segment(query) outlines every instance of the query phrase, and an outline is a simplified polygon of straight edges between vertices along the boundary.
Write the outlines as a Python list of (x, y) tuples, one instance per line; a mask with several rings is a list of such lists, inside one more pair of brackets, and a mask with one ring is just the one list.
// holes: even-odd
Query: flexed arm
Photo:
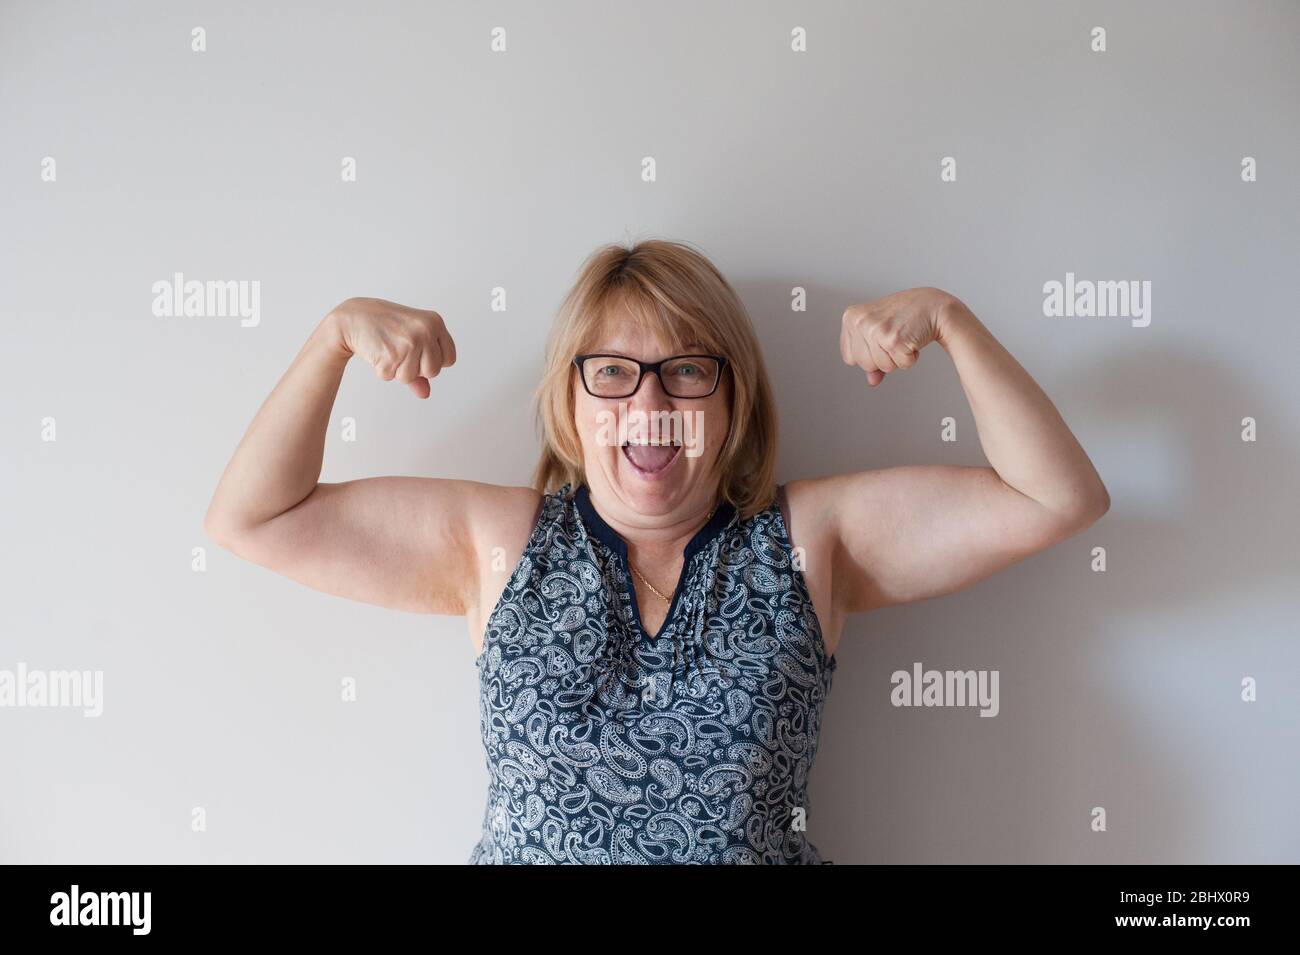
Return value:
[(438, 313), (365, 298), (351, 299), (330, 312), (313, 333), (253, 419), (218, 484), (203, 526), (215, 542), (240, 556), (321, 591), (392, 608), (426, 613), (465, 614), (474, 604), (482, 565), (480, 545), (512, 533), (500, 523), (530, 512), (536, 495), (527, 488), (507, 488), (473, 482), (411, 477), (376, 477), (338, 483), (319, 483), (329, 418), (344, 370), (354, 355), (366, 361), (381, 379), (402, 381), (423, 400), (431, 394), (429, 380), (456, 361), (455, 346)]
[(891, 373), (914, 366), (921, 350), (936, 341), (949, 354), (969, 401), (989, 467), (903, 466), (791, 483), (790, 495), (799, 495), (817, 525), (829, 529), (834, 554), (832, 574), (834, 601), (849, 613), (956, 591), (1074, 534), (1096, 521), (1109, 507), (1109, 495), (1085, 452), (1043, 390), (963, 303), (939, 289), (921, 287), (845, 310), (840, 335), (841, 360), (863, 369), (873, 389)]

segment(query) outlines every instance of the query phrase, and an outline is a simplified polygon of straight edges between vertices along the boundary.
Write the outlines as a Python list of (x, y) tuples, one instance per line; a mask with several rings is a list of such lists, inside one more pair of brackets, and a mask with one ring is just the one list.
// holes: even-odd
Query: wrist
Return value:
[(936, 339), (942, 347), (947, 348), (955, 341), (967, 334), (980, 323), (973, 313), (960, 299), (950, 295), (938, 308), (936, 318)]
[(315, 344), (342, 358), (350, 358), (352, 354), (345, 332), (345, 316), (343, 312), (344, 305), (340, 305), (329, 312), (315, 329), (311, 336)]

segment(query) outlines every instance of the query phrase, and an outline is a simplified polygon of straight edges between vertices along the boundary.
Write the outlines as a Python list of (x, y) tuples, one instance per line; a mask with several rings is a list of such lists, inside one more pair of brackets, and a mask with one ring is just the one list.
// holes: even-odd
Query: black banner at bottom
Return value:
[(687, 928), (738, 941), (849, 932), (864, 940), (900, 936), (900, 940), (1120, 937), (1181, 943), (1200, 938), (1219, 943), (1293, 935), (1294, 866), (822, 866), (811, 872), (684, 866), (626, 867), (319, 866), (212, 866), (11, 866), (0, 869), (0, 930), (7, 942), (34, 941), (147, 944), (151, 938), (168, 942), (318, 941), (328, 945), (437, 938), (470, 927), (494, 941), (554, 931), (548, 946), (602, 944), (616, 937), (631, 945), (668, 929), (685, 945)]

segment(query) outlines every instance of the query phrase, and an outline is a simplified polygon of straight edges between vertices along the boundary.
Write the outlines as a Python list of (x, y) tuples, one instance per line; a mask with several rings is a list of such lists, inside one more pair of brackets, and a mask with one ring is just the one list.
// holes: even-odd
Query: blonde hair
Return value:
[(543, 449), (532, 483), (542, 495), (569, 483), (574, 489), (586, 480), (581, 448), (574, 419), (574, 356), (590, 350), (611, 314), (626, 315), (676, 349), (697, 345), (727, 358), (732, 381), (729, 431), (711, 476), (718, 475), (720, 496), (735, 507), (742, 520), (771, 504), (776, 492), (777, 422), (773, 394), (752, 323), (739, 297), (708, 259), (688, 243), (649, 239), (628, 247), (610, 243), (590, 254), (560, 307), (547, 340), (544, 371), (534, 399)]

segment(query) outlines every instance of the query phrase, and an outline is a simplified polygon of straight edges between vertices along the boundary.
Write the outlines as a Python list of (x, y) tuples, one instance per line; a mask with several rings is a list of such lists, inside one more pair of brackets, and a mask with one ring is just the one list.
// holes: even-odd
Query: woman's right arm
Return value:
[(530, 488), (496, 486), (476, 482), (408, 477), (379, 477), (336, 483), (319, 482), (329, 418), (344, 371), (353, 354), (370, 364), (381, 379), (405, 382), (421, 399), (430, 396), (429, 380), (456, 361), (455, 346), (439, 314), (376, 299), (351, 299), (328, 313), (254, 417), (218, 484), (204, 522), (205, 532), (219, 545), (241, 557), (318, 590), (360, 601), (413, 612), (465, 615), (479, 603), (480, 578), (495, 546), (512, 551), (520, 536), (526, 537), (540, 496)]

